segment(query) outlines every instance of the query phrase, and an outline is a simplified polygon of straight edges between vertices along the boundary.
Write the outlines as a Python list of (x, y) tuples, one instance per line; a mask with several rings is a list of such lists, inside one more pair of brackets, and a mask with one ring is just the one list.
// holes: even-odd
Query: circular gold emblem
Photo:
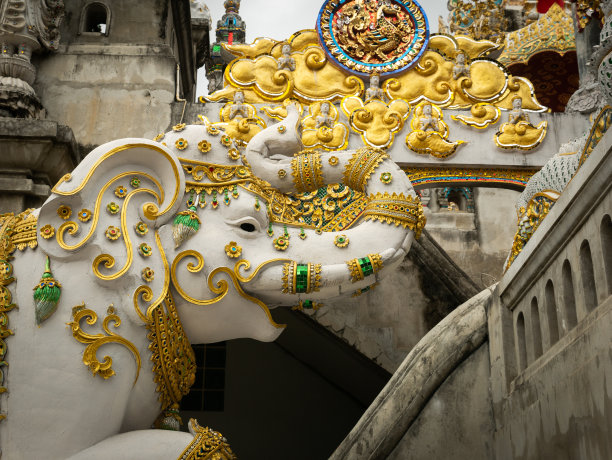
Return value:
[(426, 49), (429, 41), (429, 30), (427, 18), (421, 6), (415, 0), (327, 0), (321, 9), (317, 22), (317, 29), (322, 47), (333, 62), (352, 73), (365, 76), (376, 74), (386, 76), (403, 72), (416, 64)]

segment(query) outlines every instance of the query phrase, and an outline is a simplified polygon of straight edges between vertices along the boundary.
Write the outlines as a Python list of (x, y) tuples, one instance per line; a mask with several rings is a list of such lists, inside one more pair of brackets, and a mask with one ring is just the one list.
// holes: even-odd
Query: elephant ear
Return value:
[(180, 206), (184, 195), (185, 180), (181, 165), (173, 153), (162, 144), (144, 139), (122, 139), (104, 144), (92, 151), (72, 173), (64, 176), (53, 189), (51, 195), (41, 208), (38, 219), (39, 244), (43, 251), (54, 260), (65, 261), (87, 260), (88, 274), (104, 288), (130, 296), (141, 319), (145, 321), (149, 312), (162, 301), (168, 289), (170, 277), (168, 264), (158, 233), (159, 227), (171, 220)]

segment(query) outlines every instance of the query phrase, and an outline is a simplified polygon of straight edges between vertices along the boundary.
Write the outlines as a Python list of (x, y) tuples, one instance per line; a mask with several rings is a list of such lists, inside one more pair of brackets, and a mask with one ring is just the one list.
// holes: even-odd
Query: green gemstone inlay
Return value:
[(305, 309), (313, 309), (314, 305), (313, 306), (313, 301), (309, 300), (304, 300), (302, 304), (302, 307)]
[(359, 260), (360, 267), (364, 276), (368, 276), (374, 273), (373, 267), (371, 262), (369, 258), (365, 257), (360, 259)]
[(308, 265), (304, 264), (297, 264), (296, 269), (296, 274), (295, 289), (296, 293), (303, 293), (307, 292), (308, 286)]

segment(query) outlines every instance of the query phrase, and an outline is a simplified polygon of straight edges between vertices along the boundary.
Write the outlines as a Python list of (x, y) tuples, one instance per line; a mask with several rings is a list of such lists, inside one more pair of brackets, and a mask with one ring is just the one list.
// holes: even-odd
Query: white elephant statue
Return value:
[[(2, 373), (0, 408), (5, 419), (0, 423), (0, 446), (5, 459), (156, 459), (203, 458), (212, 444), (220, 458), (234, 458), (220, 435), (191, 422), (192, 434), (151, 428), (152, 423), (176, 429), (177, 405), (194, 381), (195, 363), (190, 345), (246, 337), (273, 342), (284, 328), (273, 321), (268, 308), (319, 302), (366, 288), (404, 259), (414, 236), (425, 225), (421, 205), (403, 171), (381, 150), (365, 148), (355, 151), (293, 154), (300, 150), (299, 113), (292, 105), (285, 120), (260, 132), (240, 151), (232, 145), (233, 140), (209, 123), (177, 126), (157, 140), (125, 139), (110, 142), (93, 150), (75, 170), (56, 185), (51, 196), (40, 209), (14, 216), (2, 215), (0, 234), (0, 369)], [(304, 192), (340, 182), (365, 193), (370, 200), (360, 216), (346, 215), (355, 224), (340, 232), (319, 232), (302, 222), (285, 193)]]

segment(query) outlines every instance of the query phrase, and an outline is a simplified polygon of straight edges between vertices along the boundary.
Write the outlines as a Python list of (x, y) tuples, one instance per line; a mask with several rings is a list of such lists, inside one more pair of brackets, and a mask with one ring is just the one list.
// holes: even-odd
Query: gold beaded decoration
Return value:
[(344, 185), (345, 185), (359, 192), (363, 192), (371, 175), (383, 160), (390, 158), (383, 150), (365, 147), (356, 151), (348, 162), (344, 174)]
[(424, 214), (422, 205), (418, 197), (406, 196), (400, 193), (399, 195), (394, 193), (391, 195), (385, 192), (369, 196), (369, 201), (362, 215), (367, 220), (376, 220), (390, 224), (401, 225), (405, 228), (409, 228), (415, 232), (415, 237), (419, 238), (422, 230), (426, 223), (426, 218)]
[(318, 292), (320, 289), (322, 265), (309, 263), (304, 265), (293, 261), (283, 265), (282, 288), (282, 292), (286, 294), (307, 293)]
[(356, 258), (346, 262), (350, 272), (351, 280), (354, 283), (362, 280), (367, 276), (369, 276), (378, 272), (383, 268), (383, 264), (382, 257), (378, 254), (369, 254), (364, 258)]
[(296, 155), (292, 160), (292, 175), (294, 179), (294, 183), (297, 193), (307, 193), (319, 189), (325, 185), (322, 174), (322, 163), (320, 153), (315, 152), (313, 153), (305, 153)]

